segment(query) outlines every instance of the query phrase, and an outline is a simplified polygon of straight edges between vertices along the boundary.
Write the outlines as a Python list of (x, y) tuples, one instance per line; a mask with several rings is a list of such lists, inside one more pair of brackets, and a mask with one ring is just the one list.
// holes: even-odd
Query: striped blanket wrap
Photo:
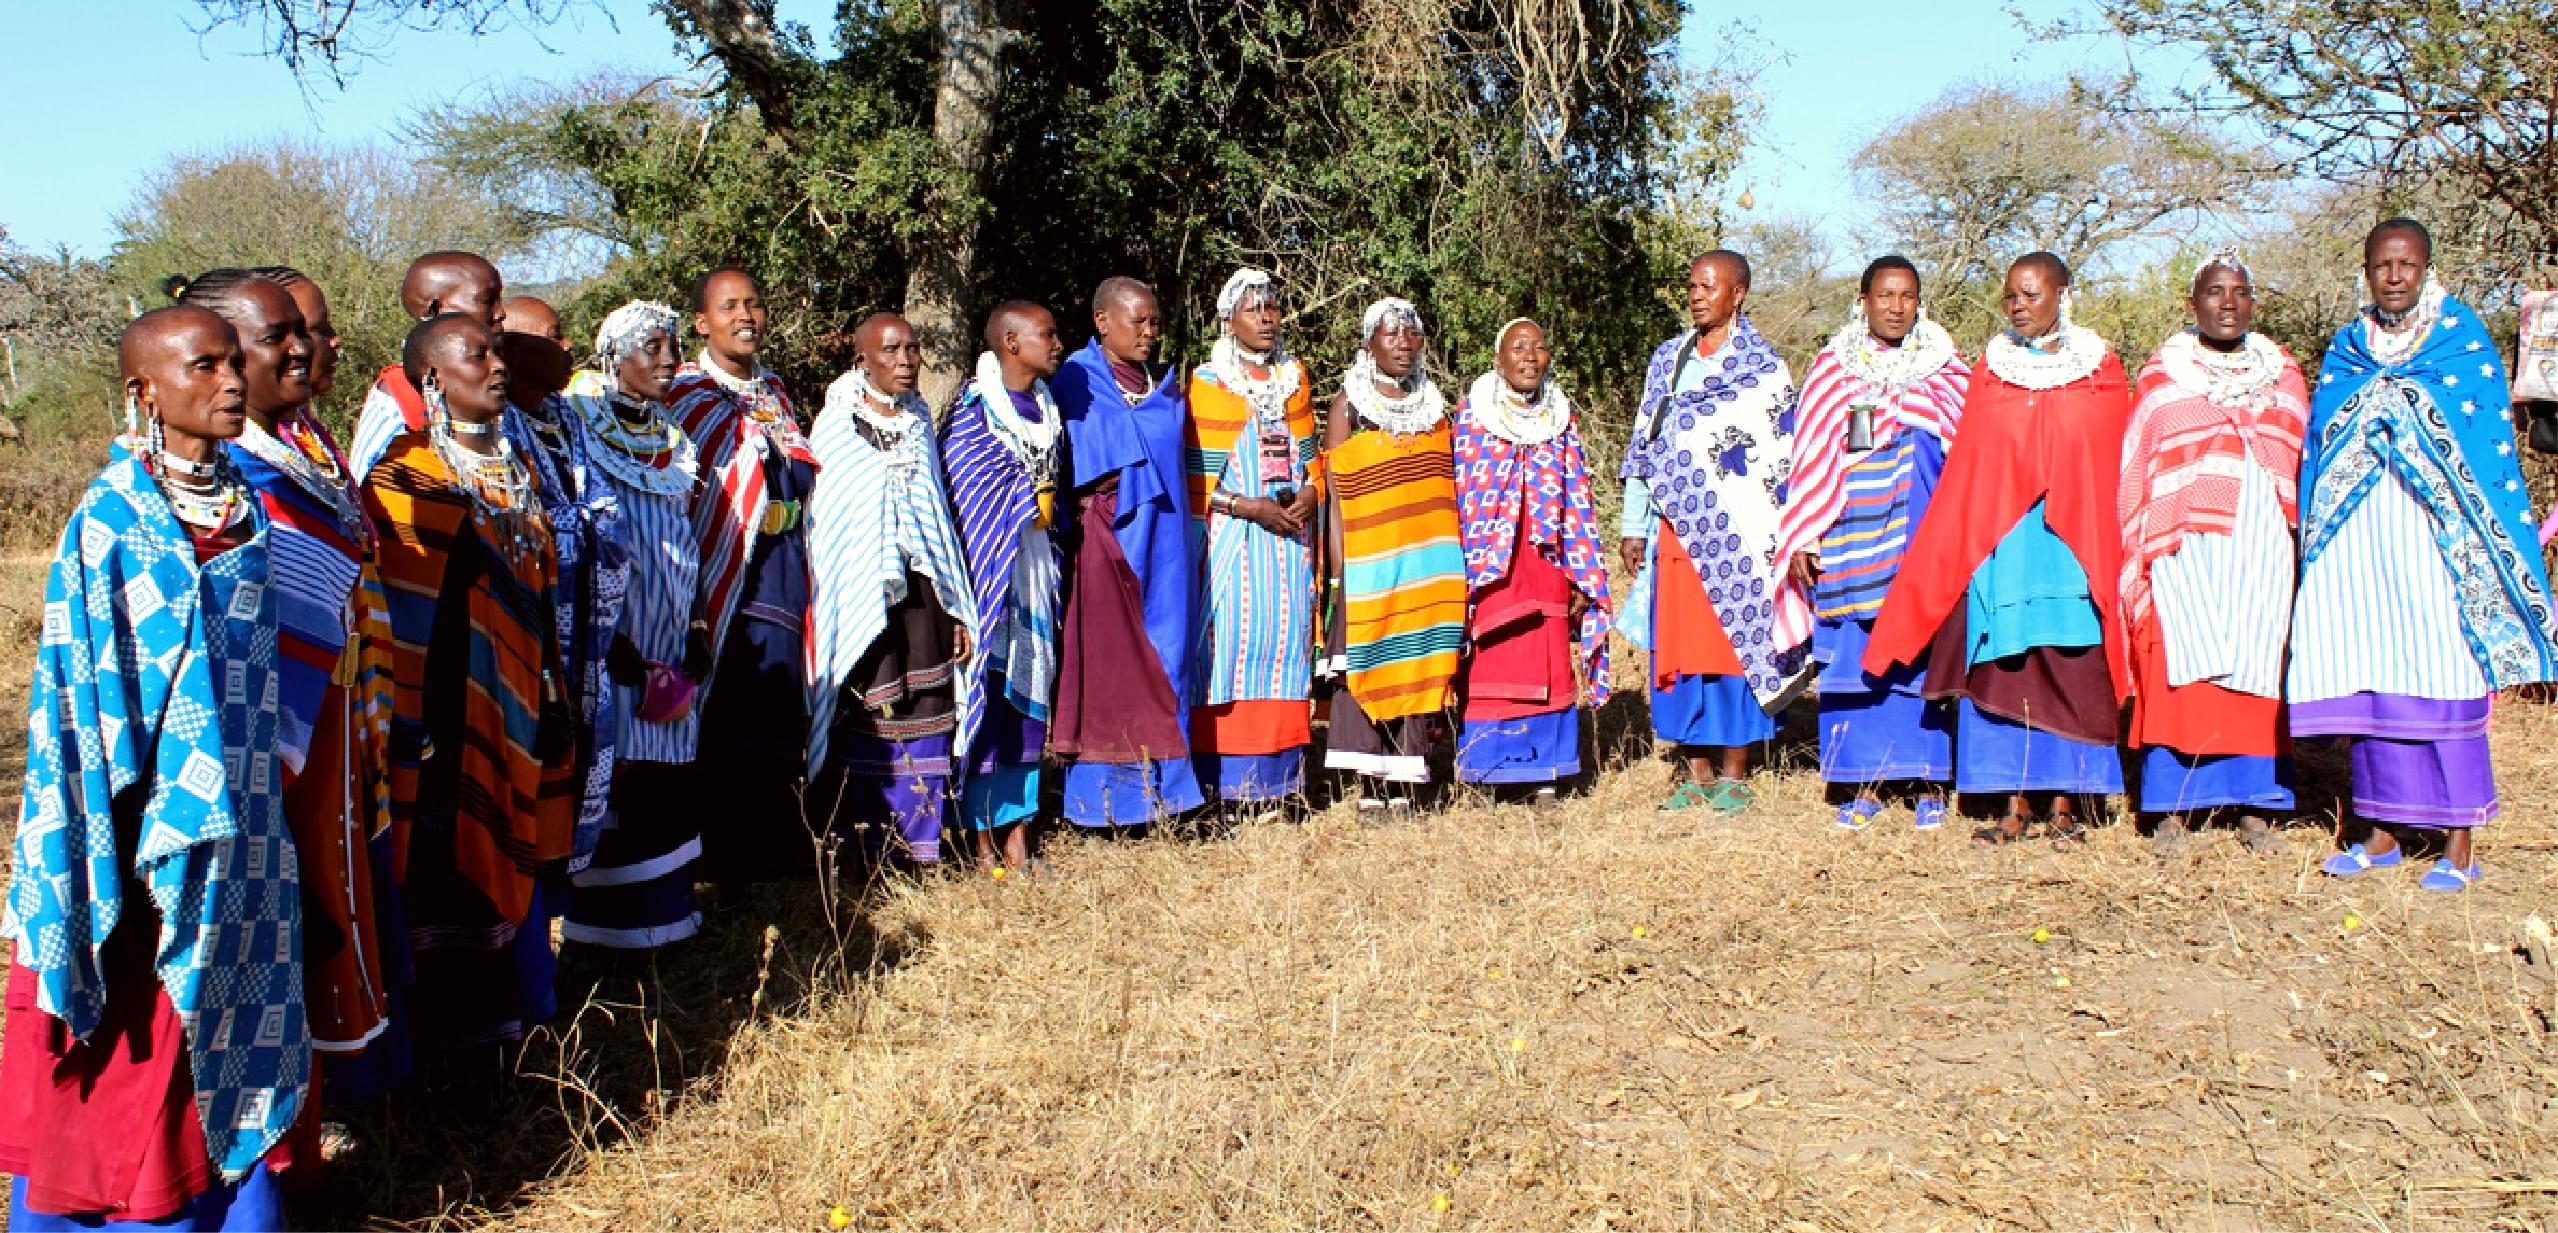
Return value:
[[(1210, 495), (1221, 489), (1241, 495), (1266, 497), (1277, 485), (1255, 470), (1227, 482), (1230, 467), (1258, 467), (1260, 442), (1247, 434), (1258, 420), (1251, 396), (1224, 377), (1214, 362), (1194, 368), (1190, 381), (1187, 456), (1193, 536), (1208, 580), (1195, 662), (1206, 666), (1202, 703), (1213, 707), (1239, 701), (1304, 700), (1310, 687), (1314, 655), (1312, 561), (1308, 542), (1277, 536), (1249, 522), (1213, 511)], [(1265, 398), (1288, 391), (1277, 412), (1293, 442), (1293, 468), (1302, 486), (1321, 496), (1320, 437), (1302, 364), (1285, 356)]]
[(1357, 432), (1330, 452), (1329, 467), (1342, 517), (1344, 628), (1349, 687), (1363, 712), (1375, 721), (1438, 713), (1449, 705), (1461, 650), (1469, 595), (1453, 465), (1453, 433), (1445, 421), (1428, 431), (1401, 438), (1371, 427)]
[[(703, 480), (691, 511), (699, 550), (700, 617), (708, 622), (714, 665), (739, 602), (757, 536), (761, 534), (770, 497), (765, 465), (783, 458), (817, 465), (780, 377), (766, 370), (740, 381), (705, 361), (682, 366), (666, 397), (670, 416), (697, 448)], [(699, 684), (706, 694), (713, 682), (707, 677)]]
[[(808, 770), (813, 778), (826, 763), (830, 727), (843, 684), (885, 629), (889, 609), (903, 594), (910, 571), (927, 579), (939, 604), (973, 639), (979, 628), (971, 580), (945, 488), (929, 415), (919, 399), (900, 409), (907, 426), (897, 445), (882, 450), (865, 438), (849, 402), (862, 397), (858, 375), (839, 377), (813, 430), (811, 446), (819, 468), (809, 500), (807, 527), (813, 576), (808, 631), (808, 679), (812, 720)], [(974, 734), (982, 679), (962, 671), (956, 689), (961, 732)]]
[[(1002, 673), (1004, 699), (1024, 715), (1045, 724), (1049, 719), (1059, 670), (1058, 637), (1062, 567), (1049, 530), (1040, 525), (1036, 478), (989, 425), (985, 392), (974, 378), (963, 384), (943, 426), (940, 448), (981, 630), (978, 649), (968, 666), (969, 688), (982, 698), (991, 673)], [(976, 715), (964, 715), (954, 748), (967, 749), (974, 738)], [(1010, 397), (999, 388), (993, 396)]]
[(2151, 564), (2176, 552), (2188, 534), (2234, 534), (2245, 472), (2252, 463), (2266, 472), (2288, 525), (2298, 522), (2297, 484), (2308, 417), (2306, 382), (2295, 362), (2284, 354), (2279, 377), (2264, 390), (2260, 405), (2233, 405), (2213, 400), (2204, 391), (2174, 379), (2164, 348), (2144, 365), (2136, 383), (2136, 400), (2126, 431), (2122, 480), (2116, 496), (2126, 547), (2121, 573), (2121, 599), (2129, 628), (2139, 629), (2152, 615)]
[[(453, 829), (454, 866), (508, 921), (524, 920), (541, 867), (573, 853), (578, 809), (577, 763), (565, 698), (554, 696), (564, 678), (556, 640), (556, 557), (546, 519), (535, 520), (538, 543), (510, 553), (499, 531), (484, 523), (422, 431), (399, 436), (366, 478), (381, 533), (381, 566), (390, 601), (396, 681), (391, 770), (395, 816)], [(443, 742), (458, 742), (458, 790), (451, 818), (416, 817), (423, 770)], [(431, 731), (426, 710), (430, 673), (467, 672), (460, 722), (450, 731)], [(459, 662), (429, 661), (444, 604), (462, 603), (466, 653)]]
[[(1778, 597), (1777, 640), (1808, 635), (1815, 619), (1871, 619), (1879, 609), (1957, 431), (1972, 372), (1959, 355), (1912, 385), (1890, 390), (1854, 375), (1830, 347), (1813, 360), (1798, 397), (1788, 500), (1781, 518), (1776, 561), (1786, 565), (1802, 552), (1817, 552), (1822, 574), (1811, 595), (1789, 586)], [(1847, 450), (1852, 406), (1871, 405), (1871, 451), (1854, 456)]]
[[(48, 576), (29, 705), (26, 769), (5, 930), (36, 979), (37, 1006), (83, 1040), (99, 1026), (109, 996), (99, 955), (124, 912), (126, 888), (137, 881), (162, 916), (153, 966), (186, 1034), (195, 1103), (212, 1165), (230, 1182), (243, 1178), (292, 1126), (308, 1088), (311, 1050), (301, 966), (303, 927), (296, 854), (281, 800), (283, 775), (276, 763), (280, 687), (276, 677), (277, 599), (270, 581), (268, 522), (252, 501), (253, 535), (199, 568), (194, 543), (141, 463), (120, 444), (68, 523)], [(140, 798), (134, 846), (120, 842), (115, 803)]]

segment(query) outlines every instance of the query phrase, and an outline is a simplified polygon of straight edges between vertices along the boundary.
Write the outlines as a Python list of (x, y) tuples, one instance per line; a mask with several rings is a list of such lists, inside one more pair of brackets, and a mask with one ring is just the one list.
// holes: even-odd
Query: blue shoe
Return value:
[(1948, 803), (1944, 798), (1921, 798), (1914, 807), (1915, 818), (1914, 829), (1924, 831), (1937, 829), (1944, 824), (1948, 810)]
[(2322, 872), (2333, 877), (2349, 878), (2375, 868), (2384, 868), (2398, 866), (2404, 859), (2402, 849), (2394, 848), (2384, 855), (2375, 857), (2369, 854), (2362, 843), (2354, 843), (2343, 851), (2328, 857), (2320, 866)]
[(1838, 805), (1835, 824), (1840, 828), (1855, 831), (1862, 831), (1883, 810), (1880, 801), (1869, 798), (1860, 798)]
[(2432, 868), (2419, 879), (2420, 888), (2433, 892), (2451, 894), (2463, 892), (2483, 876), (2483, 868), (2475, 862), (2465, 870), (2452, 864), (2448, 859), (2438, 859)]

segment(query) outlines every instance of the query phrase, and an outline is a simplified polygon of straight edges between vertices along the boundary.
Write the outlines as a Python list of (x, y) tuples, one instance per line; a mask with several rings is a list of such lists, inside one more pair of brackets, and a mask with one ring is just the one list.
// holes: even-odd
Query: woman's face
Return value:
[(652, 402), (663, 402), (670, 388), (680, 362), (672, 331), (661, 329), (651, 333), (622, 357), (615, 367), (620, 390), (635, 398)]
[(506, 403), (507, 366), (499, 351), (496, 333), (475, 321), (455, 331), (453, 338), (444, 345), (444, 355), (432, 370), (445, 397), (447, 407), (454, 418), (473, 423), (485, 423), (498, 417)]
[(334, 377), (343, 349), (343, 340), (335, 329), (326, 295), (317, 284), (305, 278), (289, 285), (286, 290), (302, 313), (314, 347), (311, 374), (313, 398), (325, 397), (334, 387)]
[(2227, 266), (2215, 265), (2206, 269), (2196, 283), (2189, 303), (2198, 333), (2207, 341), (2224, 346), (2234, 345), (2251, 330), (2258, 308), (2248, 275)]
[(1409, 378), (1416, 369), (1426, 338), (1419, 327), (1404, 318), (1388, 318), (1368, 339), (1366, 347), (1379, 373), (1398, 382)]
[(308, 404), (315, 395), (313, 375), (315, 347), (299, 305), (282, 286), (258, 279), (242, 285), (225, 314), (238, 334), (242, 352), (249, 414), (263, 427), (271, 428), (282, 413)]
[(1877, 272), (1871, 281), (1869, 289), (1859, 297), (1865, 309), (1869, 332), (1879, 341), (1897, 345), (1907, 338), (1917, 322), (1920, 304), (1920, 284), (1914, 273), (1898, 268), (1887, 268)]
[(1524, 322), (1513, 327), (1503, 338), (1496, 354), (1496, 365), (1505, 383), (1516, 392), (1530, 396), (1543, 386), (1551, 365), (1551, 354), (1541, 327), (1532, 322)]
[(2004, 285), (2003, 306), (2010, 328), (2022, 338), (2040, 338), (2050, 334), (2058, 325), (2064, 286), (2044, 264), (2036, 262), (2016, 264), (2007, 274)]

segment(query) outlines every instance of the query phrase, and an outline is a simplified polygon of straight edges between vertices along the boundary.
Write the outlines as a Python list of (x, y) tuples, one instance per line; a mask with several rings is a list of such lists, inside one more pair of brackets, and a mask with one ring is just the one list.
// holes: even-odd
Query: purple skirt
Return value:
[(2354, 812), (2364, 820), (2443, 829), (2476, 827), (2496, 817), (2500, 809), (2486, 736), (2490, 699), (2440, 700), (2364, 692), (2349, 697), (2296, 705), (2290, 710), (2294, 736), (2352, 736), (2351, 764)]

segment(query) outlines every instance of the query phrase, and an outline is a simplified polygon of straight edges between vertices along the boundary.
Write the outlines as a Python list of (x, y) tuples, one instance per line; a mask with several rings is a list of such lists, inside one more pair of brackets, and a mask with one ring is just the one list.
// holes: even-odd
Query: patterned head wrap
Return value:
[(659, 302), (634, 300), (616, 309), (607, 317), (599, 329), (595, 345), (596, 366), (608, 387), (618, 391), (618, 363), (634, 352), (652, 335), (662, 332), (675, 338), (681, 318), (671, 307)]

